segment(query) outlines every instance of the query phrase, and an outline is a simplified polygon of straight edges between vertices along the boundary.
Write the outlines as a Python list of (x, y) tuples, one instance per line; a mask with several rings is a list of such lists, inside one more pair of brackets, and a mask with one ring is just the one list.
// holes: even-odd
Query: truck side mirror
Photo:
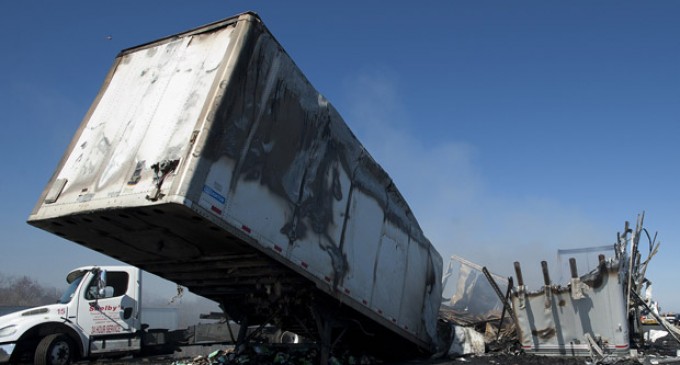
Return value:
[(101, 270), (98, 275), (97, 282), (98, 291), (101, 293), (103, 289), (105, 289), (107, 285), (106, 274), (106, 270)]
[(114, 288), (111, 286), (106, 286), (106, 287), (99, 289), (97, 297), (98, 299), (109, 298), (113, 297), (114, 292)]

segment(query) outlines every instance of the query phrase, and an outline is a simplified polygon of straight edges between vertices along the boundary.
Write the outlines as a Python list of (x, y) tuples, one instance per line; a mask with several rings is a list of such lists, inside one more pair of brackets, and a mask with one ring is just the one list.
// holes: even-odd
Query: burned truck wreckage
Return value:
[[(515, 261), (515, 277), (505, 278), (489, 273), (488, 269), (456, 256), (452, 259), (443, 281), (444, 295), (452, 294), (442, 299), (441, 319), (455, 326), (458, 340), (454, 339), (449, 350), (449, 355), (481, 354), (487, 351), (521, 353), (551, 356), (586, 357), (600, 363), (611, 363), (624, 360), (643, 361), (653, 339), (649, 332), (660, 333), (673, 343), (673, 348), (680, 348), (680, 330), (656, 311), (654, 300), (650, 297), (651, 282), (645, 276), (649, 263), (659, 250), (659, 242), (643, 227), (644, 213), (639, 216), (634, 230), (626, 222), (624, 232), (617, 234), (616, 243), (609, 246), (569, 250), (561, 250), (560, 254), (589, 253), (597, 252), (594, 267), (580, 276), (577, 261), (573, 256), (569, 258), (568, 270), (570, 278), (565, 285), (554, 284), (551, 279), (547, 261), (541, 261), (543, 285), (540, 289), (531, 291), (525, 284), (520, 263)], [(646, 326), (642, 321), (643, 313), (654, 317), (655, 327)], [(640, 239), (648, 241), (648, 250), (644, 256), (640, 250)], [(453, 295), (447, 281), (457, 276)], [(680, 358), (673, 357), (662, 362), (680, 362)], [(470, 335), (469, 329), (475, 329), (477, 334)], [(662, 355), (676, 355), (674, 351)], [(480, 340), (487, 345), (479, 347)], [(600, 252), (609, 252), (609, 257)]]
[[(643, 262), (638, 249), (643, 230), (641, 217), (634, 231), (627, 227), (611, 249), (612, 257), (599, 257), (597, 266), (579, 277), (576, 260), (571, 261), (571, 279), (566, 286), (554, 285), (543, 262), (544, 287), (532, 292), (524, 283), (518, 262), (515, 280), (490, 273), (487, 269), (456, 256), (445, 274), (440, 254), (425, 236), (404, 198), (387, 174), (358, 141), (337, 111), (309, 82), (255, 13), (246, 13), (120, 52), (101, 88), (29, 218), (30, 224), (169, 280), (221, 304), (226, 320), (237, 321), (242, 329), (262, 324), (297, 334), (318, 345), (321, 360), (328, 359), (335, 348), (343, 347), (387, 358), (480, 354), (490, 351), (515, 351), (538, 354), (598, 357), (625, 356), (644, 343), (639, 313), (650, 305), (643, 291), (646, 268), (659, 246), (650, 238), (650, 252)], [(250, 340), (245, 330), (235, 336), (240, 345)], [(675, 329), (659, 317), (659, 321), (675, 336)], [(446, 289), (449, 283), (457, 283), (455, 291)]]

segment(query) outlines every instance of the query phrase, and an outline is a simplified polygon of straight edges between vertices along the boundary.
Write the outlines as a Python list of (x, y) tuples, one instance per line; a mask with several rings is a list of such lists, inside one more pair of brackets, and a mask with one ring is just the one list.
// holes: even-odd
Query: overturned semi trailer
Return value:
[(329, 345), (341, 337), (347, 344), (393, 354), (435, 351), (436, 323), (441, 293), (442, 258), (424, 235), (404, 198), (387, 175), (354, 136), (332, 105), (316, 91), (255, 14), (247, 13), (122, 51), (116, 58), (101, 89), (30, 216), (28, 223), (187, 287), (193, 292), (221, 303), (227, 316), (243, 324), (271, 323)]

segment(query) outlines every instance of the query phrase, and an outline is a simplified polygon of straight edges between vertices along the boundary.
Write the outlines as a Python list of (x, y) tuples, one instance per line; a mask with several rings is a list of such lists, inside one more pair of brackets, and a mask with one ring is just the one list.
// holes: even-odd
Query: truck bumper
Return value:
[(9, 362), (11, 356), (15, 348), (16, 344), (17, 343), (3, 343), (1, 344), (0, 345), (0, 363), (5, 363)]

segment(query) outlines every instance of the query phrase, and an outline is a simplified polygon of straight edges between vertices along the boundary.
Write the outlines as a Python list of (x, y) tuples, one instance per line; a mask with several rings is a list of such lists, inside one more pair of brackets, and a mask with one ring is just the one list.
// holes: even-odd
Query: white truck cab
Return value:
[(56, 304), (38, 307), (10, 314), (0, 317), (0, 363), (23, 361), (31, 361), (35, 364), (67, 364), (76, 359), (121, 354), (130, 354), (142, 349), (142, 326), (140, 321), (141, 295), (141, 272), (138, 268), (127, 266), (110, 266), (106, 267), (88, 266), (73, 270), (67, 276), (68, 288)]

